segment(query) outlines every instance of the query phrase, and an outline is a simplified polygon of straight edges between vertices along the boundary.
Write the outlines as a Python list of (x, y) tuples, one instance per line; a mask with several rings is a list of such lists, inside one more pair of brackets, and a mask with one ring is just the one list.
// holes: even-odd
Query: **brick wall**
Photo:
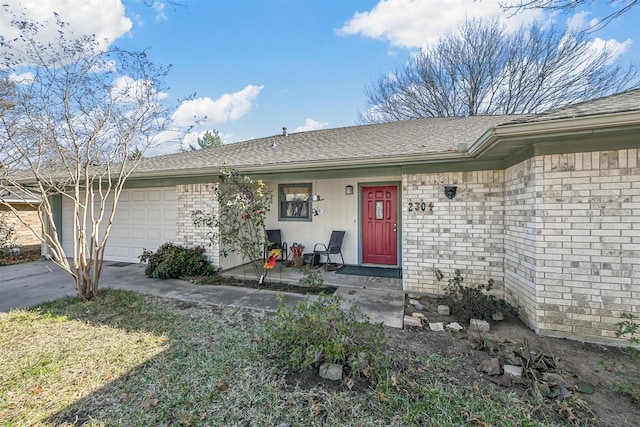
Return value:
[(192, 247), (195, 246), (205, 246), (207, 255), (215, 266), (220, 266), (220, 257), (218, 245), (212, 245), (207, 235), (209, 229), (197, 226), (193, 223), (192, 216), (192, 212), (199, 210), (206, 212), (213, 212), (216, 216), (218, 213), (218, 205), (215, 194), (216, 184), (186, 184), (186, 185), (176, 185), (176, 202), (177, 206), (176, 225), (176, 240), (178, 244)]
[[(640, 316), (640, 168), (640, 149), (538, 156), (501, 171), (467, 172), (435, 174), (410, 174), (403, 177), (402, 211), (403, 227), (403, 281), (405, 290), (429, 293), (442, 293), (447, 280), (456, 268), (461, 269), (467, 284), (479, 284), (492, 277), (496, 282), (497, 294), (521, 309), (522, 319), (540, 334), (607, 343), (615, 342), (615, 325), (624, 311)], [(452, 201), (443, 196), (445, 185), (457, 185), (457, 195)], [(433, 274), (436, 267), (445, 272), (445, 280), (438, 282)], [(428, 207), (415, 211), (415, 205)]]
[(615, 323), (619, 322), (622, 311), (640, 314), (640, 219), (640, 149), (543, 156), (537, 159), (536, 197), (537, 201), (536, 212), (539, 219), (538, 235), (537, 274), (540, 299), (538, 329), (542, 334), (586, 338), (591, 341), (606, 341), (615, 337)]
[(542, 168), (542, 158), (533, 158), (505, 170), (505, 199), (504, 220), (505, 230), (504, 247), (505, 251), (504, 264), (505, 299), (514, 306), (520, 308), (520, 314), (523, 321), (533, 328), (537, 329), (538, 307), (541, 299), (538, 294), (537, 284), (539, 281), (537, 268), (538, 258), (538, 231), (541, 227), (540, 220), (536, 217), (537, 193), (546, 190), (536, 187), (536, 172)]
[(30, 228), (25, 225), (5, 206), (0, 206), (0, 215), (4, 217), (9, 225), (13, 226), (15, 230), (15, 243), (20, 247), (41, 245), (41, 241), (40, 238), (42, 226), (36, 210), (30, 205), (18, 203), (12, 206), (18, 211), (21, 218), (35, 230), (39, 233), (35, 234)]
[[(434, 174), (412, 174), (403, 176), (402, 209), (403, 240), (402, 247), (403, 282), (406, 290), (430, 293), (441, 293), (456, 269), (460, 269), (465, 279), (465, 283), (474, 284), (486, 283), (489, 278), (495, 279), (496, 294), (502, 295), (504, 246), (504, 171), (475, 171)], [(457, 195), (451, 201), (444, 196), (444, 186), (457, 186)], [(446, 275), (440, 283), (434, 276), (434, 268), (438, 268)], [(423, 203), (426, 207), (425, 211), (421, 209)], [(413, 208), (409, 212), (409, 203)], [(432, 210), (427, 206), (433, 204)], [(417, 203), (419, 210), (414, 209)]]

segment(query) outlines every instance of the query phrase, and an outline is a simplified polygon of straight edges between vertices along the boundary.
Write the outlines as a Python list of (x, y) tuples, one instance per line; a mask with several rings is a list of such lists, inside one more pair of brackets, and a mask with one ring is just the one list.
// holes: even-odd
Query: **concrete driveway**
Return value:
[[(276, 292), (231, 286), (206, 286), (193, 284), (180, 280), (161, 280), (147, 278), (144, 274), (144, 265), (105, 262), (102, 269), (100, 287), (127, 290), (185, 301), (202, 302), (217, 306), (240, 307), (274, 312), (277, 306)], [(7, 312), (13, 309), (29, 307), (65, 296), (77, 295), (76, 289), (70, 276), (52, 261), (37, 261), (35, 262), (0, 267), (0, 313)], [(404, 292), (397, 290), (386, 290), (355, 287), (339, 287), (337, 292), (342, 295), (346, 304), (355, 304), (375, 322), (383, 322), (386, 326), (401, 327), (404, 305)], [(307, 298), (301, 294), (289, 293), (281, 293), (290, 305)]]

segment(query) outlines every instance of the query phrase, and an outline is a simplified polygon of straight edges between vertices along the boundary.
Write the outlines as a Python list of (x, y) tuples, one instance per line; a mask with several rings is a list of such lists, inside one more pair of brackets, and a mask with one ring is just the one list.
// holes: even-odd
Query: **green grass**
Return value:
[(184, 303), (127, 292), (110, 290), (102, 292), (97, 302), (83, 303), (74, 298), (63, 299), (31, 309), (0, 314), (0, 426), (71, 425), (114, 426), (184, 425), (189, 426), (244, 425), (270, 426), (285, 425), (403, 426), (410, 425), (448, 426), (543, 426), (539, 419), (551, 419), (555, 408), (529, 402), (516, 394), (474, 389), (471, 385), (451, 385), (432, 373), (440, 368), (453, 368), (454, 361), (437, 355), (415, 360), (416, 369), (396, 368), (376, 389), (362, 384), (353, 388), (295, 384), (284, 368), (264, 355), (266, 314), (229, 308), (216, 308), (202, 304)]

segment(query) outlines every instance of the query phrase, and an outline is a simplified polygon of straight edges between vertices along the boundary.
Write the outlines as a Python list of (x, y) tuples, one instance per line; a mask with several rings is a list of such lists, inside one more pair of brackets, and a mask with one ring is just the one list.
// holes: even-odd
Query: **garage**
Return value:
[[(144, 249), (155, 250), (162, 244), (168, 241), (174, 241), (176, 236), (176, 196), (175, 187), (131, 189), (122, 191), (117, 207), (116, 215), (108, 240), (104, 256), (104, 261), (116, 261), (137, 263)], [(62, 211), (63, 247), (68, 257), (73, 251), (73, 203), (63, 198)]]

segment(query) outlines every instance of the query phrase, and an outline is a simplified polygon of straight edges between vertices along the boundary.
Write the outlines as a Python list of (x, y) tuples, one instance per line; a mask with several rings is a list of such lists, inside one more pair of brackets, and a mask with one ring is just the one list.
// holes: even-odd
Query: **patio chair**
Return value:
[(326, 256), (325, 270), (328, 270), (328, 266), (331, 262), (330, 255), (334, 255), (339, 254), (343, 265), (344, 265), (344, 259), (341, 251), (341, 247), (344, 239), (345, 231), (332, 231), (329, 243), (326, 245), (322, 243), (317, 243), (314, 245), (314, 249), (313, 253), (322, 256)]
[(265, 246), (264, 253), (264, 260), (266, 260), (269, 254), (272, 249), (280, 249), (281, 251), (280, 257), (281, 261), (288, 259), (288, 248), (287, 243), (282, 241), (282, 235), (280, 229), (274, 229), (272, 230), (266, 230), (267, 236), (267, 242)]

